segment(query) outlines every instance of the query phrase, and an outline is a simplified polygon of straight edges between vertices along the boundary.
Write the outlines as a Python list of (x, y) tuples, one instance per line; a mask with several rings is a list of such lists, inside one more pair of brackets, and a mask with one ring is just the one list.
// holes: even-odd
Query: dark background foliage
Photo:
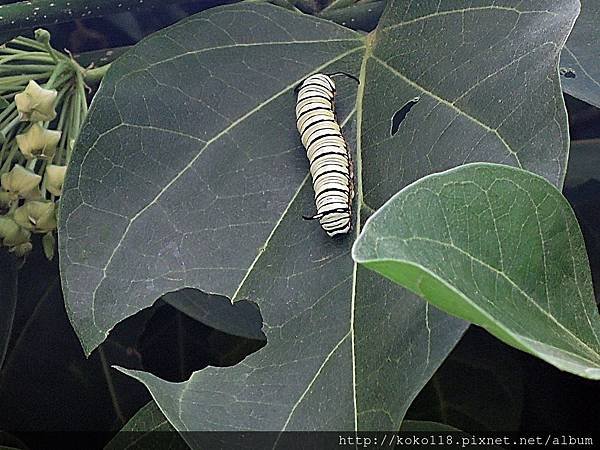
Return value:
[[(259, 349), (262, 343), (225, 335), (189, 318), (162, 301), (120, 324), (101, 347), (87, 360), (65, 313), (56, 261), (48, 262), (40, 252), (41, 245), (37, 245), (14, 281), (11, 273), (2, 270), (2, 302), (7, 299), (5, 287), (16, 285), (16, 315), (6, 360), (0, 371), (0, 430), (5, 430), (31, 448), (37, 447), (36, 438), (26, 431), (52, 430), (105, 432), (97, 437), (99, 447), (119, 430), (136, 411), (151, 399), (141, 384), (111, 368), (112, 364), (147, 370), (169, 380), (185, 380), (194, 371), (210, 365), (225, 366), (237, 363), (246, 355)], [(415, 401), (406, 418), (441, 422), (469, 431), (493, 430), (546, 431), (591, 431), (596, 426), (600, 411), (597, 383), (562, 372), (531, 356), (508, 347), (477, 327), (472, 327)], [(188, 15), (228, 1), (205, 1), (199, 0), (147, 12), (125, 13), (103, 18), (84, 19), (50, 27), (54, 46), (79, 53), (132, 45), (143, 37)], [(596, 292), (600, 292), (600, 228), (598, 199), (600, 195), (600, 167), (591, 168), (596, 177), (575, 185), (569, 181), (577, 176), (574, 158), (588, 158), (586, 151), (572, 152), (564, 193), (578, 216), (588, 248)], [(600, 151), (600, 110), (566, 95), (572, 141), (597, 140), (597, 144), (586, 147), (590, 151)], [(326, 3), (315, 1), (304, 9), (318, 9)], [(102, 58), (111, 59), (120, 52), (102, 53)], [(86, 62), (99, 56), (81, 56)]]

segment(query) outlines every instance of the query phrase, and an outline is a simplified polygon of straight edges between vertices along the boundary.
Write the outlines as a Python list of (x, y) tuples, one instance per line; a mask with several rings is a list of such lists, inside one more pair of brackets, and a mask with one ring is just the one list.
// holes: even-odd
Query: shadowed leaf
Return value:
[(581, 0), (581, 13), (578, 18), (575, 26), (562, 52), (560, 63), (563, 90), (573, 96), (600, 108), (600, 26), (600, 3), (596, 0)]

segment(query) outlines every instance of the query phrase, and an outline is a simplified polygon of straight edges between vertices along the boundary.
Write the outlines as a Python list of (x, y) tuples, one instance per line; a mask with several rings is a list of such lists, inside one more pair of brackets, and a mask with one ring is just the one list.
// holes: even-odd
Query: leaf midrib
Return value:
[[(357, 120), (356, 133), (356, 163), (355, 167), (356, 179), (356, 184), (357, 208), (355, 224), (355, 235), (354, 242), (357, 240), (361, 230), (361, 211), (363, 204), (362, 163), (362, 135), (363, 113), (363, 103), (366, 81), (366, 72), (368, 60), (372, 55), (372, 49), (376, 31), (365, 36), (365, 51), (362, 62), (359, 77), (359, 84), (356, 101)], [(352, 286), (351, 285), (350, 326), (352, 364), (352, 382), (353, 404), (354, 428), (358, 432), (358, 414), (356, 384), (356, 356), (355, 329), (354, 325), (355, 319), (354, 315), (355, 311), (358, 263), (353, 260)]]
[[(363, 205), (362, 178), (362, 160), (361, 155), (362, 133), (362, 122), (364, 90), (366, 83), (366, 69), (368, 60), (372, 55), (372, 47), (374, 39), (374, 33), (365, 36), (364, 53), (361, 65), (357, 95), (354, 109), (341, 124), (342, 128), (352, 117), (356, 111), (356, 157), (355, 170), (356, 184), (357, 208), (354, 237), (358, 239), (361, 229), (361, 217), (360, 212)], [(358, 416), (356, 386), (356, 365), (354, 323), (354, 313), (355, 307), (357, 263), (353, 261), (352, 285), (351, 290), (351, 307), (350, 330), (336, 344), (317, 369), (313, 378), (307, 387), (299, 397), (289, 414), (283, 427), (283, 431), (291, 419), (296, 408), (301, 402), (327, 362), (344, 341), (350, 336), (351, 342), (353, 407), (354, 429), (358, 431)], [(236, 299), (246, 280), (256, 263), (260, 258), (263, 252), (259, 253), (233, 296), (232, 301)], [(280, 219), (267, 240), (266, 246), (288, 211), (289, 207), (282, 214)], [(308, 181), (308, 174), (293, 197), (296, 197), (304, 184)], [(273, 447), (275, 448), (279, 439), (278, 436)]]

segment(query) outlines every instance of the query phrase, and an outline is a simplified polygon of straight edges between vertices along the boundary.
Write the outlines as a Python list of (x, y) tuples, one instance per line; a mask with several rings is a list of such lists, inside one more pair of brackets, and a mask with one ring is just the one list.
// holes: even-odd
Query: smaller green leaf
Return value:
[(211, 327), (234, 336), (261, 341), (266, 339), (264, 334), (261, 330), (262, 320), (258, 306), (254, 303), (244, 300), (233, 303), (226, 297), (213, 294), (207, 294), (193, 288), (186, 288), (168, 293), (163, 296), (163, 300), (188, 316)]
[(544, 179), (527, 171), (496, 164), (474, 163), (425, 177), (400, 191), (369, 219), (353, 248), (353, 256), (356, 261), (417, 293), (442, 310), (481, 326), (506, 343), (536, 356), (563, 370), (591, 379), (600, 379), (600, 322), (593, 295), (589, 265), (581, 232), (574, 214), (563, 195)]

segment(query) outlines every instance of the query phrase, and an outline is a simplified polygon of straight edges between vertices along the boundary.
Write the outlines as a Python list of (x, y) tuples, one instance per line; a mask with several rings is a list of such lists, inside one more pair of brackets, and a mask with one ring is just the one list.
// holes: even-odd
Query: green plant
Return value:
[[(92, 353), (118, 323), (151, 306), (158, 298), (223, 332), (255, 340), (262, 338), (230, 308), (217, 307), (216, 297), (254, 302), (260, 311), (267, 345), (231, 368), (207, 367), (181, 383), (171, 383), (147, 371), (117, 368), (146, 385), (153, 399), (127, 427), (138, 430), (157, 426), (182, 430), (398, 430), (410, 404), (464, 334), (469, 322), (480, 325), (505, 342), (572, 373), (592, 379), (600, 378), (600, 327), (586, 252), (576, 219), (561, 193), (569, 151), (569, 131), (560, 81), (574, 94), (594, 105), (599, 91), (590, 87), (600, 70), (592, 57), (579, 68), (559, 58), (581, 9), (578, 0), (542, 1), (543, 9), (519, 2), (506, 7), (489, 2), (466, 8), (461, 1), (429, 2), (388, 1), (380, 20), (383, 2), (339, 2), (321, 9), (292, 2), (247, 1), (204, 11), (147, 37), (117, 60), (104, 75), (69, 162), (58, 222), (61, 275), (67, 313), (87, 356)], [(349, 237), (330, 240), (317, 225), (299, 219), (314, 208), (307, 164), (294, 126), (294, 89), (306, 76), (317, 71), (355, 73), (361, 83), (339, 79), (336, 109), (353, 153), (356, 181), (356, 226)], [(588, 25), (600, 12), (585, 2), (586, 33), (574, 33), (568, 44), (573, 56), (600, 32)], [(375, 28), (366, 35), (326, 19), (349, 25), (359, 10), (362, 28)], [(81, 100), (85, 70), (76, 69), (76, 94)], [(183, 436), (188, 446), (200, 446), (192, 434)], [(317, 16), (300, 14), (294, 6), (313, 11)], [(400, 111), (403, 119), (391, 126)]]

